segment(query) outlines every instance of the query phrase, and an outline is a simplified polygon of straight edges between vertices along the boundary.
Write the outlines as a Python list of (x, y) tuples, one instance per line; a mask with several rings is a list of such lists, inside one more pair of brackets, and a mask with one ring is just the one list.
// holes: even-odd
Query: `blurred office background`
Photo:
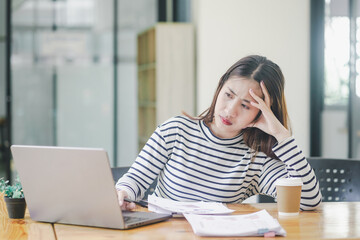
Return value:
[(218, 81), (227, 68), (240, 58), (250, 54), (264, 55), (278, 64), (282, 68), (286, 81), (285, 91), (293, 133), (306, 156), (340, 157), (360, 158), (360, 81), (358, 77), (360, 71), (358, 35), (360, 4), (357, 0), (271, 0), (73, 0), (0, 0), (0, 176), (9, 176), (13, 170), (9, 148), (11, 144), (89, 147), (106, 148), (112, 166), (129, 166), (134, 160), (138, 152), (137, 35), (160, 22), (185, 22), (194, 25), (195, 96), (194, 107), (198, 115), (209, 106)]

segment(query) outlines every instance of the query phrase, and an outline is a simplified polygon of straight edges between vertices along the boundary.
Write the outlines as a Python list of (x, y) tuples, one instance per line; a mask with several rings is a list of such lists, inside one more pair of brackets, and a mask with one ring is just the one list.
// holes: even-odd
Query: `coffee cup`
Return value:
[(301, 192), (302, 186), (303, 184), (301, 179), (299, 178), (281, 178), (276, 181), (277, 200), (278, 212), (279, 216), (295, 216), (299, 214), (300, 206)]

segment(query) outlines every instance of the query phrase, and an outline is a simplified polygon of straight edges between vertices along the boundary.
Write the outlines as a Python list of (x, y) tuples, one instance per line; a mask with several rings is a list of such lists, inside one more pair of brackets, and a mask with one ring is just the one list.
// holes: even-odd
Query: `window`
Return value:
[[(324, 73), (325, 80), (324, 93), (324, 102), (325, 106), (345, 106), (348, 104), (349, 88), (349, 74), (350, 44), (350, 21), (347, 9), (347, 4), (340, 4), (339, 1), (334, 1), (327, 0), (325, 3), (325, 21), (324, 38), (325, 42), (324, 57), (325, 61), (324, 66), (325, 66)], [(340, 1), (342, 3), (346, 3), (346, 1)]]

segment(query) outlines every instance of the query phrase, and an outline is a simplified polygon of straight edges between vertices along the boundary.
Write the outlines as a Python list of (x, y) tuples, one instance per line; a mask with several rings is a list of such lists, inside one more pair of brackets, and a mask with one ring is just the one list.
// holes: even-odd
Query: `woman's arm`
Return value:
[(315, 208), (320, 204), (322, 196), (319, 190), (319, 185), (313, 170), (300, 149), (298, 147), (293, 137), (289, 137), (274, 146), (273, 151), (280, 160), (271, 159), (267, 159), (264, 164), (264, 168), (261, 175), (259, 183), (259, 192), (272, 196), (276, 199), (276, 193), (275, 182), (278, 178), (295, 177), (301, 178), (303, 183), (302, 189), (300, 206), (302, 210), (310, 210)]
[(301, 210), (309, 210), (318, 206), (321, 201), (321, 194), (319, 190), (319, 185), (316, 179), (314, 172), (302, 152), (298, 147), (293, 137), (290, 136), (290, 131), (276, 118), (271, 109), (271, 101), (270, 96), (262, 80), (260, 84), (264, 96), (264, 100), (258, 96), (250, 89), (249, 92), (256, 102), (251, 102), (251, 104), (259, 109), (262, 113), (259, 119), (249, 127), (255, 127), (260, 129), (270, 135), (276, 138), (278, 142), (272, 149), (274, 153), (280, 160), (271, 159), (267, 159), (264, 164), (264, 168), (260, 179), (258, 191), (272, 196), (276, 198), (275, 180), (279, 178), (290, 177), (298, 177), (302, 179), (303, 184), (301, 198)]
[(158, 127), (149, 139), (139, 154), (134, 163), (129, 170), (124, 176), (120, 178), (116, 184), (116, 188), (118, 191), (122, 190), (126, 191), (127, 195), (130, 199), (137, 200), (142, 199), (144, 195), (150, 184), (156, 179), (160, 172), (163, 168), (168, 158), (168, 152), (166, 147), (166, 143), (162, 135), (161, 128), (162, 127)]

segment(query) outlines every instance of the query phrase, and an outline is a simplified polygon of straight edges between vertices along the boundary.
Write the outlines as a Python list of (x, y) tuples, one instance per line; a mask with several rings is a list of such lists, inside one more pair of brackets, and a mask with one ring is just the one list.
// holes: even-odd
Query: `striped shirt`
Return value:
[(300, 177), (303, 182), (301, 198), (301, 210), (309, 210), (315, 208), (321, 201), (321, 194), (319, 190), (319, 186), (314, 173), (303, 154), (296, 144), (294, 138), (290, 137), (275, 145), (272, 149), (275, 154), (280, 160), (270, 158), (260, 151), (256, 153), (244, 143), (242, 134), (230, 139), (223, 139), (216, 137), (202, 120), (192, 120), (186, 117), (179, 116), (170, 119), (157, 128), (139, 154), (134, 163), (126, 174), (117, 181), (116, 188), (125, 190), (131, 199), (140, 199), (154, 179), (158, 178), (158, 183), (154, 193), (156, 196), (179, 201), (210, 201), (230, 203), (240, 203), (249, 197), (258, 194), (265, 194), (276, 198), (276, 191), (274, 182), (279, 178), (294, 177)]

